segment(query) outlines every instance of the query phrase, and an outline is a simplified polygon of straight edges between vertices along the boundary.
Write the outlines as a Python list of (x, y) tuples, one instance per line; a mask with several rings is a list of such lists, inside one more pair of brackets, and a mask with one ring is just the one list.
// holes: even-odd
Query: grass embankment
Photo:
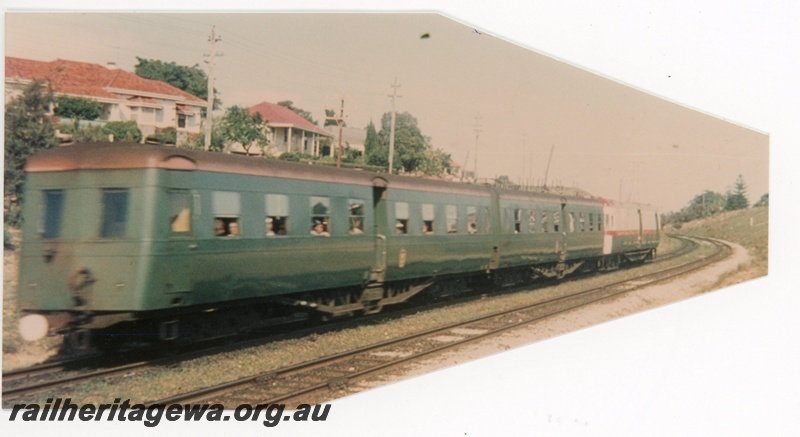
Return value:
[(720, 280), (716, 287), (726, 286), (767, 275), (768, 271), (768, 230), (769, 212), (767, 207), (760, 207), (722, 213), (705, 219), (697, 220), (684, 224), (678, 228), (666, 227), (665, 232), (683, 235), (715, 238), (739, 244), (748, 250), (751, 257), (750, 263), (740, 266), (738, 271)]

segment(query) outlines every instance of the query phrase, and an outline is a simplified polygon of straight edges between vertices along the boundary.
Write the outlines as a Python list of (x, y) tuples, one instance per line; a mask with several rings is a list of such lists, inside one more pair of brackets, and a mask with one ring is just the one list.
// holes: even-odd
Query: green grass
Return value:
[(742, 267), (733, 282), (738, 282), (766, 275), (768, 271), (768, 230), (769, 210), (766, 206), (722, 213), (709, 218), (698, 220), (683, 224), (679, 230), (668, 228), (666, 232), (683, 235), (715, 238), (739, 244), (748, 250), (752, 260), (749, 266)]

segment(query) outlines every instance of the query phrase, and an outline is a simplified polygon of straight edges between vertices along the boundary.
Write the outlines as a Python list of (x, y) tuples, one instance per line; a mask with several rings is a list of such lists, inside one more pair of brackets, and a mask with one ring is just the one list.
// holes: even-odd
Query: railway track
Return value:
[(230, 409), (243, 403), (254, 405), (283, 403), (287, 404), (316, 403), (335, 398), (338, 391), (358, 380), (446, 350), (469, 344), (585, 306), (605, 300), (697, 270), (728, 257), (731, 252), (731, 247), (724, 243), (708, 240), (718, 248), (714, 253), (701, 259), (653, 273), (546, 301), (436, 328), (345, 352), (298, 364), (152, 402), (150, 404), (194, 403), (221, 404)]
[[(418, 306), (396, 310), (388, 313), (341, 321), (323, 326), (318, 326), (276, 334), (224, 345), (189, 349), (176, 352), (166, 357), (151, 353), (143, 355), (142, 351), (134, 351), (109, 358), (99, 354), (91, 355), (68, 360), (51, 362), (27, 368), (10, 371), (3, 374), (3, 400), (24, 397), (37, 392), (65, 388), (89, 381), (124, 374), (139, 369), (158, 366), (168, 367), (199, 356), (205, 356), (242, 349), (290, 338), (299, 338), (312, 334), (319, 334), (329, 330), (344, 329), (348, 327), (389, 318), (397, 318), (409, 313), (419, 311)], [(658, 262), (681, 256), (696, 249), (697, 244), (693, 240), (678, 237), (681, 241), (680, 247), (660, 256)], [(427, 306), (433, 308), (477, 298), (474, 296)], [(527, 286), (514, 288), (531, 288)]]

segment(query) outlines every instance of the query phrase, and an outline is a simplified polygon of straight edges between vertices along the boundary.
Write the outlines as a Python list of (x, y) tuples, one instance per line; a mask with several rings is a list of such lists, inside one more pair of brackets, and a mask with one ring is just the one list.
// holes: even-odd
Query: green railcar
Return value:
[(475, 185), (155, 146), (127, 144), (81, 144), (43, 152), (28, 160), (19, 295), (20, 307), (31, 314), (22, 320), (27, 339), (48, 333), (67, 334), (78, 341), (95, 336), (107, 340), (135, 334), (166, 340), (184, 338), (192, 340), (239, 332), (283, 320), (301, 311), (328, 317), (379, 311), (383, 306), (405, 301), (424, 290), (433, 298), (462, 292), (488, 280), (505, 285), (535, 276), (560, 276), (604, 256), (603, 202), (592, 199), (525, 193)]

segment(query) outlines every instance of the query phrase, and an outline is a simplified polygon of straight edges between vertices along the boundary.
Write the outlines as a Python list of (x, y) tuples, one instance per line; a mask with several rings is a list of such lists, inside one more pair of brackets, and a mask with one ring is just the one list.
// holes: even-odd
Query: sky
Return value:
[[(430, 137), (432, 146), (451, 154), (455, 163), (487, 179), (507, 174), (516, 183), (577, 186), (599, 197), (646, 202), (667, 212), (679, 209), (705, 190), (725, 193), (742, 174), (752, 203), (769, 191), (769, 138), (767, 126), (726, 113), (726, 107), (706, 107), (681, 92), (682, 84), (705, 86), (728, 101), (744, 97), (739, 84), (704, 74), (705, 57), (722, 56), (725, 62), (746, 63), (746, 53), (720, 53), (714, 27), (685, 55), (699, 62), (689, 67), (670, 65), (664, 58), (678, 55), (659, 32), (675, 30), (656, 27), (656, 20), (669, 19), (674, 10), (656, 8), (645, 15), (645, 41), (614, 41), (631, 45), (630, 50), (651, 66), (644, 80), (628, 78), (626, 69), (601, 54), (606, 47), (596, 47), (599, 58), (575, 59), (544, 38), (519, 43), (506, 35), (507, 28), (495, 28), (451, 14), (431, 12), (233, 13), (10, 12), (6, 14), (5, 55), (47, 61), (60, 58), (102, 64), (111, 61), (131, 72), (139, 57), (207, 68), (211, 30), (220, 37), (215, 60), (215, 84), (225, 107), (290, 100), (322, 121), (326, 107), (338, 111), (343, 98), (347, 126), (363, 128), (372, 120), (380, 129), (381, 115), (391, 110), (392, 83), (398, 82), (396, 110), (414, 115), (424, 136)], [(589, 46), (596, 36), (616, 38), (615, 17), (588, 21), (579, 31)], [(707, 25), (717, 18), (698, 18), (689, 12), (680, 27)], [(742, 26), (759, 28), (757, 9), (752, 17), (736, 17)], [(742, 64), (762, 75), (768, 72)]]
[[(123, 68), (132, 68), (136, 56), (162, 58), (189, 65), (202, 64), (212, 20), (223, 38), (218, 70), (231, 78), (218, 86), (226, 105), (291, 100), (321, 119), (324, 106), (337, 106), (343, 96), (349, 125), (368, 123), (390, 109), (390, 85), (396, 76), (399, 84), (398, 110), (412, 113), (435, 145), (463, 161), (474, 148), (475, 118), (480, 113), (479, 172), (523, 176), (523, 163), (541, 178), (551, 146), (554, 150), (550, 176), (611, 198), (631, 196), (669, 210), (680, 207), (701, 190), (726, 191), (740, 172), (748, 183), (751, 202), (770, 190), (770, 257), (767, 277), (376, 390), (336, 402), (328, 422), (301, 426), (279, 425), (299, 435), (347, 435), (373, 433), (377, 428), (385, 435), (797, 435), (800, 352), (800, 297), (796, 290), (797, 202), (800, 132), (800, 5), (793, 1), (734, 2), (717, 0), (596, 0), (468, 2), (454, 0), (369, 2), (357, 0), (322, 1), (296, 0), (293, 11), (442, 12), (448, 19), (424, 16), (398, 24), (395, 18), (368, 16), (360, 26), (341, 24), (343, 17), (328, 17), (328, 24), (285, 26), (286, 14), (260, 24), (206, 17), (171, 15), (165, 19), (137, 13), (124, 18), (105, 15), (88, 25), (38, 27), (37, 23), (17, 24), (6, 13), (6, 53), (45, 60), (64, 57), (100, 63), (115, 59)], [(140, 435), (141, 425), (108, 422), (58, 424), (0, 423), (17, 434), (38, 431)], [(225, 427), (204, 423), (161, 423), (155, 433), (211, 435), (227, 432), (255, 434), (261, 425), (225, 423)], [(139, 0), (141, 10), (188, 8), (244, 11), (252, 6), (240, 0), (220, 4)], [(6, 0), (5, 7), (69, 10), (109, 8), (105, 3)], [(285, 12), (285, 2), (265, 0), (260, 8)], [(620, 173), (607, 169), (618, 161), (629, 166)], [(538, 53), (557, 59), (577, 69), (544, 59)], [(646, 96), (660, 96), (684, 110)], [(588, 71), (601, 75), (606, 81), (582, 74)]]

